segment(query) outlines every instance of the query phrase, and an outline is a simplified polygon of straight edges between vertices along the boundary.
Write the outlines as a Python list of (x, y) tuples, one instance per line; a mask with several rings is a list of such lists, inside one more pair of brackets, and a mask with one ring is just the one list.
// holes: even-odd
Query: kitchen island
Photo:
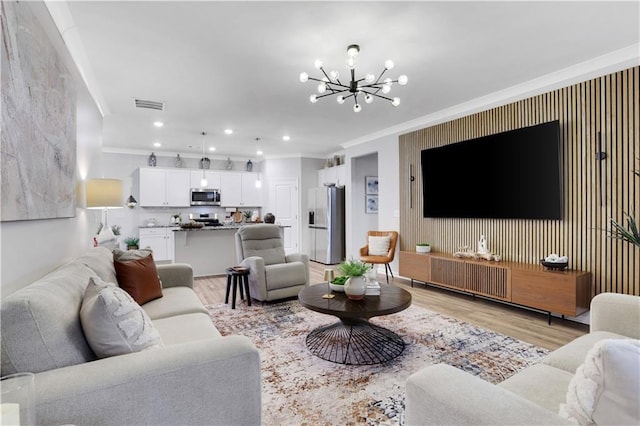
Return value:
[[(214, 275), (224, 275), (226, 268), (237, 264), (235, 245), (235, 234), (242, 225), (226, 225), (224, 226), (206, 226), (202, 228), (190, 228), (186, 229), (178, 228), (173, 228), (175, 243), (174, 250), (175, 262), (191, 264), (195, 277)], [(249, 224), (243, 226), (253, 226)]]

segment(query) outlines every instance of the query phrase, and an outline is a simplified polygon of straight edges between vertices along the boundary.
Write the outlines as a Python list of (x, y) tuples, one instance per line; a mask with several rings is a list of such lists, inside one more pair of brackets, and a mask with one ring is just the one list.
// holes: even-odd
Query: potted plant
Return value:
[(429, 243), (417, 243), (416, 246), (416, 252), (419, 253), (427, 253), (431, 251), (431, 247)]
[(137, 250), (139, 247), (139, 238), (135, 237), (129, 237), (124, 240), (128, 250)]
[(337, 268), (342, 274), (349, 277), (345, 283), (344, 291), (348, 298), (354, 300), (362, 300), (366, 292), (366, 283), (364, 275), (370, 268), (368, 265), (358, 260), (352, 259), (343, 261)]
[(243, 212), (243, 215), (245, 219), (245, 223), (246, 221), (247, 223), (251, 221), (252, 213), (253, 212), (248, 210)]

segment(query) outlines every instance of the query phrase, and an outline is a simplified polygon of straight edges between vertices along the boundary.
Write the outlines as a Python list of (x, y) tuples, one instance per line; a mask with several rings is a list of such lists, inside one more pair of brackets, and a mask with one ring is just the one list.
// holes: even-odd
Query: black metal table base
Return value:
[(307, 346), (314, 355), (331, 362), (352, 365), (368, 365), (386, 362), (395, 358), (403, 352), (405, 344), (401, 337), (388, 329), (373, 324), (366, 320), (343, 320), (336, 323), (316, 329), (309, 334), (306, 339)]

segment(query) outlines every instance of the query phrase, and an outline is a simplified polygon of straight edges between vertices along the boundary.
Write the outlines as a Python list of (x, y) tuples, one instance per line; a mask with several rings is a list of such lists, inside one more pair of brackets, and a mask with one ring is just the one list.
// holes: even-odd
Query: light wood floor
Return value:
[[(416, 283), (413, 289), (408, 281), (397, 277), (392, 280), (390, 276), (390, 284), (401, 286), (412, 293), (412, 304), (507, 335), (550, 350), (555, 349), (588, 332), (588, 325), (553, 317), (551, 325), (547, 324), (547, 315), (485, 299)], [(196, 278), (194, 284), (194, 289), (204, 304), (212, 304), (223, 303), (226, 285), (226, 275)], [(323, 272), (325, 268), (336, 268), (310, 261), (310, 283), (318, 283), (323, 281)], [(381, 284), (387, 282), (384, 273), (377, 278)]]

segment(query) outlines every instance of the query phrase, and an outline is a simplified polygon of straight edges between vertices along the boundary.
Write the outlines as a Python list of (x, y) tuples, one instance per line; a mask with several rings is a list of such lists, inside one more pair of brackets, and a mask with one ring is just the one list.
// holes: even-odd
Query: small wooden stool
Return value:
[(247, 300), (247, 305), (251, 307), (251, 299), (248, 278), (250, 271), (248, 268), (234, 267), (230, 267), (225, 270), (227, 275), (227, 283), (225, 297), (225, 304), (227, 304), (231, 287), (233, 284), (232, 295), (232, 309), (235, 309), (238, 284), (240, 284), (240, 294), (241, 300), (244, 300), (244, 292), (246, 292)]

